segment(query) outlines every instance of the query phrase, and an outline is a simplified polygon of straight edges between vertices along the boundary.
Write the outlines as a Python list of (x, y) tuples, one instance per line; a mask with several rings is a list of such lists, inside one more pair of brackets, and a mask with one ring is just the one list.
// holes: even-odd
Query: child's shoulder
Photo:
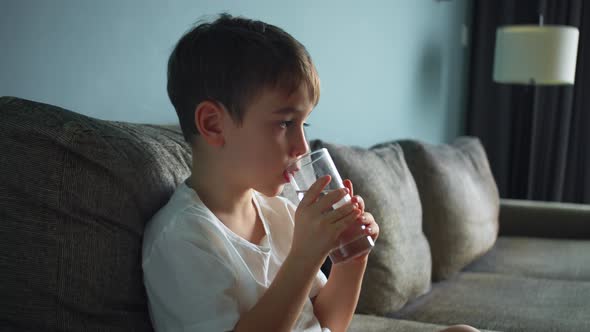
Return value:
[(166, 229), (174, 226), (187, 212), (187, 210), (195, 208), (198, 209), (199, 207), (191, 197), (190, 188), (183, 183), (181, 183), (176, 189), (166, 204), (159, 209), (151, 218), (148, 222), (144, 234), (159, 233)]
[(143, 243), (144, 255), (150, 252), (152, 247), (158, 243), (178, 242), (187, 241), (193, 243), (201, 243), (205, 244), (209, 243), (208, 237), (217, 232), (215, 224), (216, 218), (210, 210), (200, 201), (196, 195), (186, 184), (182, 183), (177, 188), (169, 200), (148, 222), (144, 232)]

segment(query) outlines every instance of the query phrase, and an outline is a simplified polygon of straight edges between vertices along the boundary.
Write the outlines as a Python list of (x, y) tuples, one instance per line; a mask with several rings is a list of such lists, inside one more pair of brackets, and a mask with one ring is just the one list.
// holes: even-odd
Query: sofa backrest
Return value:
[(382, 316), (395, 312), (408, 303), (429, 291), (431, 283), (431, 255), (429, 245), (422, 229), (422, 211), (419, 194), (414, 180), (405, 160), (401, 147), (395, 143), (372, 149), (335, 144), (322, 141), (314, 141), (311, 146), (314, 150), (323, 147), (328, 149), (341, 176), (352, 181), (355, 195), (360, 195), (365, 201), (366, 211), (372, 213), (380, 228), (380, 235), (369, 257), (356, 312)]
[(414, 140), (402, 140), (397, 142), (403, 149), (406, 160), (418, 187), (423, 213), (423, 229), (431, 248), (433, 268), (432, 272), (433, 280), (438, 281), (450, 278), (492, 248), (497, 238), (499, 225), (499, 194), (483, 147), (479, 139), (472, 137), (459, 137), (449, 144), (431, 144)]
[(53, 106), (16, 98), (2, 97), (0, 101), (0, 245), (0, 321), (17, 329), (82, 331), (91, 330), (127, 331), (134, 330), (151, 330), (141, 268), (141, 244), (144, 224), (168, 199), (178, 183), (188, 177), (191, 154), (180, 133), (156, 126), (98, 120)]
[[(82, 115), (54, 106), (12, 97), (1, 97), (0, 105), (0, 281), (0, 321), (17, 329), (85, 331), (93, 329), (114, 331), (151, 330), (141, 268), (141, 242), (145, 224), (157, 210), (165, 204), (178, 184), (190, 174), (191, 153), (178, 128), (100, 120)], [(350, 178), (381, 226), (381, 235), (370, 257), (358, 308), (359, 312), (381, 315), (393, 313), (429, 290), (432, 275), (437, 279), (447, 278), (492, 247), (497, 235), (498, 194), (481, 144), (474, 138), (461, 138), (451, 145), (432, 145), (416, 141), (403, 141), (383, 143), (369, 149), (312, 141), (312, 149), (327, 147), (343, 177)], [(470, 198), (476, 198), (482, 204), (475, 206)]]

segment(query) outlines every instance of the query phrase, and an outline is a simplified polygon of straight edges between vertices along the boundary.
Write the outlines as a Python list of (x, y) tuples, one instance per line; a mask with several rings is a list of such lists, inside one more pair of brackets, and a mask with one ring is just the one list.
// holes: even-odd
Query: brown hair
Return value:
[(276, 26), (253, 20), (222, 14), (218, 19), (210, 23), (202, 23), (188, 32), (179, 40), (171, 54), (168, 63), (168, 78), (167, 89), (169, 97), (176, 110), (185, 140), (191, 144), (193, 135), (198, 135), (198, 131), (194, 123), (194, 114), (196, 106), (203, 101), (209, 100), (219, 102), (225, 106), (235, 123), (241, 123), (248, 103), (265, 87), (277, 87), (291, 93), (304, 83), (315, 106), (318, 102), (320, 93), (319, 78), (310, 56), (305, 47), (289, 34)]

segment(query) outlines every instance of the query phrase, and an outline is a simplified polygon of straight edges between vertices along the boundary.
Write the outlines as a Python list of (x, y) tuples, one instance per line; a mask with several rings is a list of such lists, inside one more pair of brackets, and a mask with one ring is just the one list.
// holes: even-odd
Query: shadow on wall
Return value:
[(442, 51), (440, 47), (436, 42), (431, 40), (425, 44), (423, 50), (419, 64), (417, 84), (416, 88), (420, 93), (421, 99), (420, 97), (418, 110), (423, 113), (429, 113), (441, 110), (441, 105), (440, 101), (441, 97), (442, 81)]
[(447, 31), (451, 32), (445, 42), (448, 45), (457, 45), (448, 49), (447, 59), (448, 70), (446, 74), (446, 90), (444, 93), (448, 96), (456, 96), (453, 98), (447, 97), (445, 106), (449, 116), (446, 117), (445, 134), (445, 141), (449, 142), (453, 140), (458, 136), (465, 134), (465, 122), (467, 102), (469, 62), (470, 33), (471, 11), (473, 5), (470, 0), (467, 4), (467, 9), (462, 13), (458, 11), (453, 11), (453, 18), (447, 22)]
[(419, 99), (416, 102), (416, 116), (421, 120), (421, 124), (436, 131), (440, 128), (439, 132), (433, 133), (433, 140), (439, 140), (443, 142), (450, 142), (465, 132), (464, 128), (467, 87), (469, 32), (467, 28), (471, 18), (470, 3), (465, 11), (451, 11), (451, 16), (432, 29), (429, 35), (423, 43), (417, 69), (414, 87)]

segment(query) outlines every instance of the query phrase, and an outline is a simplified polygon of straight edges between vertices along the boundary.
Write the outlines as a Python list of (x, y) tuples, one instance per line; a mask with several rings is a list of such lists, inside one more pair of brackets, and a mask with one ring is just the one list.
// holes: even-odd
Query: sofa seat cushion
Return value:
[(500, 236), (491, 251), (464, 269), (473, 272), (487, 272), (523, 276), (527, 277), (590, 281), (590, 240), (552, 239), (521, 237), (510, 237)]
[(451, 279), (433, 284), (433, 290), (390, 317), (444, 325), (464, 323), (480, 328), (504, 331), (590, 331), (590, 307), (587, 302), (590, 297), (590, 282), (580, 281), (576, 282), (559, 280), (530, 278), (500, 274), (486, 273), (462, 272)]
[(174, 131), (153, 126), (98, 120), (57, 107), (16, 98), (2, 97), (0, 101), (0, 238), (0, 320), (21, 330), (82, 331), (94, 330), (111, 331), (151, 330), (141, 268), (141, 244), (145, 223), (169, 198), (178, 183), (188, 176), (191, 156), (181, 134)]
[[(351, 322), (348, 332), (415, 332), (437, 332), (442, 330), (448, 326), (442, 325), (434, 324), (397, 319), (361, 314), (355, 314)], [(482, 332), (493, 332), (488, 330), (479, 330)]]

